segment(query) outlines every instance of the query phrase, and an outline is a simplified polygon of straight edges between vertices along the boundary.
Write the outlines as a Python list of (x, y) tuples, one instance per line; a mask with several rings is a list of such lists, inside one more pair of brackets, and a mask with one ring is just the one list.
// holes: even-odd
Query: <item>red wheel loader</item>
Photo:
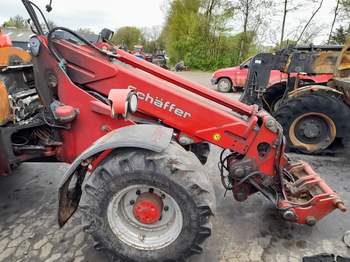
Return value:
[[(25, 115), (15, 114), (23, 91), (33, 90), (30, 86), (19, 90), (11, 81), (7, 81), (6, 70), (2, 70), (3, 80), (1, 99), (10, 101), (6, 112), (10, 115), (2, 124), (0, 130), (0, 140), (1, 174), (10, 173), (12, 168), (21, 162), (35, 159), (66, 162), (71, 164), (59, 186), (58, 223), (63, 227), (80, 205), (86, 228), (103, 249), (116, 255), (123, 261), (183, 261), (193, 254), (201, 253), (203, 242), (211, 235), (211, 220), (215, 211), (215, 197), (212, 186), (204, 167), (211, 144), (221, 147), (223, 151), (218, 162), (224, 189), (232, 192), (236, 201), (243, 201), (256, 192), (260, 192), (273, 203), (284, 219), (301, 224), (312, 225), (336, 209), (347, 210), (337, 194), (303, 161), (292, 163), (284, 152), (285, 141), (281, 127), (271, 115), (254, 105), (249, 106), (221, 95), (121, 50), (110, 52), (100, 49), (69, 29), (63, 27), (49, 28), (49, 32), (45, 32), (37, 14), (45, 23), (45, 17), (35, 4), (28, 0), (21, 0), (29, 14), (34, 35), (30, 40), (35, 86), (35, 94), (25, 96), (40, 96), (40, 105), (26, 103), (36, 109)], [(23, 69), (18, 72), (23, 81)]]

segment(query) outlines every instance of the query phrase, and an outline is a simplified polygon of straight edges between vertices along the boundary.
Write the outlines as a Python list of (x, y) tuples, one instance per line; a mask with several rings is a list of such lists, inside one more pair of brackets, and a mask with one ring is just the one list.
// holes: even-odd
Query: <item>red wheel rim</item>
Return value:
[(155, 223), (160, 220), (162, 212), (163, 206), (163, 204), (161, 198), (157, 195), (153, 193), (142, 193), (137, 199), (134, 205), (133, 209), (133, 213), (135, 217), (140, 223), (149, 225)]

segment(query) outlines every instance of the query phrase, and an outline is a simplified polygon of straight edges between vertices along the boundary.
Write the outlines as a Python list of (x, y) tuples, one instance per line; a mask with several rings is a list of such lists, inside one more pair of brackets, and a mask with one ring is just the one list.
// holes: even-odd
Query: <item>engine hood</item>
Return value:
[(226, 68), (225, 68), (215, 71), (213, 75), (216, 76), (216, 75), (227, 74), (231, 74), (241, 70), (239, 66), (234, 67)]

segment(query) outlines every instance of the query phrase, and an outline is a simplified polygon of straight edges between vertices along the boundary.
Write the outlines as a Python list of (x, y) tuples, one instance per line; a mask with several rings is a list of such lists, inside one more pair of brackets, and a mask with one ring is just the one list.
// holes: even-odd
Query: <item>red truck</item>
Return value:
[[(215, 72), (214, 73), (211, 80), (212, 85), (217, 85), (218, 91), (226, 93), (233, 91), (235, 92), (239, 90), (244, 88), (248, 76), (249, 66), (251, 61), (251, 57), (245, 61), (239, 66), (228, 68), (221, 69)], [(276, 87), (276, 85), (285, 87), (285, 83), (288, 77), (287, 74), (277, 70), (272, 70), (270, 76), (269, 87), (273, 86)], [(315, 76), (307, 75), (300, 75), (299, 78), (304, 81), (310, 83), (326, 83), (332, 78), (332, 74), (323, 74), (321, 75), (313, 75)], [(281, 91), (282, 95), (283, 93), (282, 89)], [(293, 77), (293, 74), (290, 75)]]

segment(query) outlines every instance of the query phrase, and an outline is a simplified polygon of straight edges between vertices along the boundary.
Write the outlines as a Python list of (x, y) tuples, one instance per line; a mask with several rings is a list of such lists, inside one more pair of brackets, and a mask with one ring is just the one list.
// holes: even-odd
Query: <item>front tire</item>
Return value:
[(218, 86), (218, 91), (224, 93), (229, 93), (227, 92), (235, 91), (234, 89), (233, 91), (233, 86), (232, 81), (228, 78), (222, 78), (218, 81), (217, 88)]
[[(93, 173), (85, 186), (85, 193), (81, 208), (83, 212), (87, 230), (102, 247), (124, 261), (180, 261), (192, 255), (202, 251), (201, 244), (211, 235), (211, 225), (210, 221), (215, 208), (215, 197), (213, 188), (204, 169), (194, 154), (186, 151), (176, 143), (171, 143), (167, 149), (160, 153), (135, 148), (118, 150), (111, 154)], [(144, 206), (140, 205), (145, 199), (151, 201), (151, 206)], [(142, 213), (143, 209), (149, 207), (148, 212)], [(154, 207), (157, 212), (151, 213)]]

